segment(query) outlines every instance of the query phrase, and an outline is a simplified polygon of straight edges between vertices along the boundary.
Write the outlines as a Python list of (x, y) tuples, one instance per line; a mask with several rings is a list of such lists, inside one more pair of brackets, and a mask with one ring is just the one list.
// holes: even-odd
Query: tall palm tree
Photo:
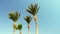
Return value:
[(36, 34), (38, 34), (38, 23), (37, 14), (40, 7), (37, 7), (39, 6), (35, 3), (36, 4), (32, 4), (28, 7), (27, 12), (28, 12), (34, 16), (34, 20), (36, 24)]
[(10, 19), (14, 21), (13, 26), (13, 34), (17, 33), (16, 32), (16, 22), (19, 18), (20, 16), (20, 12), (19, 14), (17, 10), (16, 12), (10, 12), (9, 15), (9, 19)]
[(28, 24), (28, 34), (30, 34), (30, 23), (32, 19), (30, 16), (27, 16), (24, 18), (25, 20)]
[(18, 30), (20, 30), (20, 34), (22, 34), (22, 24), (17, 24), (19, 25), (15, 28)]

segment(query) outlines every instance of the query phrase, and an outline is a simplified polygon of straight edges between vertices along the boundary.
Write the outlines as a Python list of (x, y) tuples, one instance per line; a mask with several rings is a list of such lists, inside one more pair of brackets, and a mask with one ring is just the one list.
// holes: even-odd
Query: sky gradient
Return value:
[[(39, 34), (60, 34), (60, 0), (0, 0), (0, 34), (13, 34), (13, 26), (12, 28), (13, 24), (13, 21), (8, 18), (9, 16), (8, 15), (10, 11), (14, 11), (19, 10), (17, 11), (21, 13), (21, 15), (18, 21), (17, 20), (17, 24), (22, 23), (23, 24), (22, 33), (23, 34), (28, 34), (28, 30), (26, 21), (24, 19), (25, 16), (30, 15), (32, 16), (32, 18), (34, 17), (32, 15), (27, 12), (26, 11), (26, 10), (31, 3), (33, 3), (34, 5), (35, 2), (39, 4), (38, 5), (40, 8), (37, 15), (38, 16), (39, 30)], [(35, 23), (33, 19), (32, 19), (31, 24), (30, 23), (31, 27), (30, 30), (31, 34), (35, 34)], [(16, 34), (19, 34), (20, 32), (21, 31), (16, 31)]]

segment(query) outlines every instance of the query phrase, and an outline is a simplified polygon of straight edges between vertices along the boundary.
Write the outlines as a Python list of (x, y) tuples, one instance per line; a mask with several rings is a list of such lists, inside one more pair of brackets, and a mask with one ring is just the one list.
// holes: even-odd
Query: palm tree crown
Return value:
[(36, 14), (37, 14), (40, 7), (38, 7), (38, 4), (34, 3), (36, 4), (32, 4), (28, 7), (27, 12), (31, 13), (34, 17)]
[(9, 15), (9, 19), (11, 19), (16, 22), (19, 18), (20, 16), (20, 12), (19, 14), (17, 10), (16, 12), (10, 12)]
[(27, 23), (30, 24), (30, 23), (32, 19), (30, 16), (27, 16), (24, 18)]
[(22, 28), (22, 24), (17, 24), (19, 25), (15, 28), (18, 30), (21, 30)]

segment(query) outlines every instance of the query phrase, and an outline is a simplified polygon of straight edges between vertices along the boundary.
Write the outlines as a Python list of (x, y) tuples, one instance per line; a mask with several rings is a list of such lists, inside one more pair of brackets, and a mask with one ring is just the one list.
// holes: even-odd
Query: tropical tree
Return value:
[(13, 20), (14, 24), (13, 22), (13, 34), (17, 33), (16, 32), (16, 22), (19, 18), (20, 16), (20, 12), (19, 14), (17, 10), (16, 12), (10, 12), (9, 15), (9, 19)]
[(22, 24), (17, 24), (19, 25), (15, 28), (18, 30), (20, 30), (20, 34), (22, 34)]
[(30, 34), (30, 23), (32, 19), (30, 16), (27, 16), (24, 18), (28, 25), (28, 34)]
[(38, 34), (38, 23), (37, 14), (40, 7), (38, 7), (38, 4), (34, 3), (36, 4), (32, 4), (28, 7), (27, 12), (28, 12), (34, 16), (34, 20), (36, 25), (36, 34)]

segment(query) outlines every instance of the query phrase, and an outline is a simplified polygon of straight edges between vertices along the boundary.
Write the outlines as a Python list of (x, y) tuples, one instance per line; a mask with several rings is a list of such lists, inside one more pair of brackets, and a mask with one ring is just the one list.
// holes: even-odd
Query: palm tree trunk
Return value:
[(20, 29), (20, 34), (22, 34), (21, 30)]
[(13, 34), (16, 34), (16, 22), (14, 22), (13, 27)]
[(34, 17), (34, 20), (36, 24), (36, 34), (38, 34), (38, 22), (36, 14)]
[(28, 24), (28, 34), (30, 34), (30, 24)]

